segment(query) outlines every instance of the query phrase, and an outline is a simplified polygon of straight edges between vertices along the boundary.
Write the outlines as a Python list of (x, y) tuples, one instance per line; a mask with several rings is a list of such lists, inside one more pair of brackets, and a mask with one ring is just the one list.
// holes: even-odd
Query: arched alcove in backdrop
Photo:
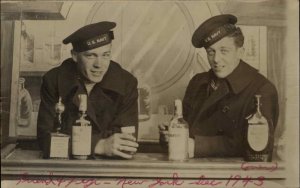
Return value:
[(143, 79), (151, 88), (152, 92), (160, 92), (170, 87), (179, 79), (183, 76), (192, 62), (194, 50), (190, 41), (194, 28), (193, 20), (189, 12), (184, 4), (179, 2), (159, 2), (161, 3), (147, 2), (128, 1), (126, 2), (98, 2), (94, 4), (89, 13), (86, 20), (86, 24), (102, 21), (113, 21), (117, 23), (117, 27), (114, 29), (115, 39), (113, 42), (112, 58), (119, 63), (126, 69), (133, 73), (138, 71), (143, 73)]

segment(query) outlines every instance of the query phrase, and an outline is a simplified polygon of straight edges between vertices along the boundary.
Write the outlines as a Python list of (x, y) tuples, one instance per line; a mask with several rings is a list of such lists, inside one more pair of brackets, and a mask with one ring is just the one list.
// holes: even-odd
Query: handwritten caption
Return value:
[[(111, 186), (120, 188), (139, 187), (151, 188), (166, 187), (164, 186), (173, 187), (189, 187), (187, 186), (200, 187), (202, 186), (209, 187), (261, 187), (265, 181), (265, 177), (263, 176), (252, 177), (248, 175), (244, 176), (237, 174), (232, 174), (227, 177), (228, 178), (224, 177), (225, 180), (210, 179), (204, 175), (200, 175), (198, 178), (192, 180), (188, 180), (180, 178), (179, 174), (175, 172), (168, 178), (139, 179), (122, 178), (118, 178), (110, 180), (104, 180), (93, 178), (86, 178), (82, 179), (69, 177), (62, 177), (56, 176), (53, 172), (49, 172), (48, 176), (42, 179), (32, 179), (30, 173), (25, 173), (21, 174), (20, 178), (16, 184), (16, 185), (29, 184), (42, 184), (48, 186), (70, 188), (75, 186), (85, 188), (103, 187), (107, 187)], [(278, 167), (277, 163), (271, 163), (267, 166), (260, 164), (245, 163), (240, 164), (243, 171), (258, 170), (262, 170), (271, 172), (275, 171)]]

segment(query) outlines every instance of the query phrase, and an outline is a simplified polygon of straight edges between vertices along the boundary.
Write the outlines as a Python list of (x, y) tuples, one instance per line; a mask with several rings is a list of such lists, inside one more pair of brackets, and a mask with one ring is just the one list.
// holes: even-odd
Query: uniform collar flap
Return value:
[(102, 80), (98, 85), (104, 89), (105, 89), (113, 91), (122, 95), (125, 95), (126, 90), (126, 86), (125, 81), (123, 74), (124, 74), (120, 66), (115, 62), (111, 61), (108, 69)]
[(226, 78), (233, 92), (234, 93), (236, 94), (242, 91), (245, 87), (249, 85), (249, 83), (253, 80), (255, 73), (256, 75), (258, 71), (243, 61), (241, 60), (239, 64), (233, 72), (228, 76)]

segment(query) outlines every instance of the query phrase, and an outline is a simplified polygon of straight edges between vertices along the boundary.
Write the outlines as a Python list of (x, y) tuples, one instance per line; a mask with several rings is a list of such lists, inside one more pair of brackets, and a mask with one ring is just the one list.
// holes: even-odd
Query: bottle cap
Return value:
[(19, 84), (21, 84), (25, 83), (25, 78), (21, 77), (19, 79)]
[(177, 107), (182, 106), (182, 103), (180, 99), (176, 99), (175, 102), (175, 106)]
[(121, 127), (121, 129), (122, 133), (126, 133), (131, 134), (135, 133), (135, 126), (129, 126), (125, 127)]
[(78, 95), (79, 101), (79, 111), (84, 112), (88, 111), (87, 110), (87, 95), (85, 94), (80, 94)]
[(257, 98), (261, 98), (261, 96), (262, 95), (258, 94), (254, 96)]

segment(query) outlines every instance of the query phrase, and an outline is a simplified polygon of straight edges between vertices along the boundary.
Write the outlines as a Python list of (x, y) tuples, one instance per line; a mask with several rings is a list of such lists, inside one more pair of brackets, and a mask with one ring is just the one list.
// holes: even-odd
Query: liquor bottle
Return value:
[(65, 107), (63, 103), (62, 104), (62, 99), (60, 96), (59, 99), (58, 103), (56, 103), (55, 108), (56, 115), (55, 120), (55, 130), (56, 132), (51, 133), (50, 148), (50, 158), (67, 159), (69, 158), (69, 144), (70, 136), (66, 134), (62, 133), (62, 123), (63, 125), (62, 119), (62, 115), (65, 109)]
[(87, 95), (83, 94), (79, 94), (81, 95), (78, 95), (79, 99), (79, 119), (77, 119), (75, 123), (72, 127), (72, 154), (74, 159), (86, 159), (90, 156), (91, 152), (91, 143), (92, 127), (89, 121), (84, 118), (88, 115), (86, 114), (87, 108)]
[(246, 133), (246, 142), (245, 161), (264, 162), (268, 161), (272, 161), (273, 143), (273, 136), (274, 131), (272, 123), (272, 121), (268, 121), (264, 116), (260, 110), (262, 105), (260, 101), (261, 97), (261, 95), (255, 95), (256, 101), (256, 112), (249, 116), (248, 115), (247, 121), (248, 119), (248, 125)]
[(19, 86), (18, 105), (18, 126), (23, 127), (29, 127), (31, 123), (33, 107), (32, 100), (31, 96), (29, 92), (25, 87), (25, 78), (21, 78), (23, 77), (19, 78)]
[(139, 121), (146, 121), (150, 119), (151, 113), (151, 89), (150, 87), (145, 80), (144, 76), (140, 70), (138, 70), (134, 72), (134, 74), (138, 80), (138, 87), (137, 85), (138, 93), (138, 113), (139, 111), (138, 117)]
[(169, 142), (168, 146), (169, 156), (169, 160), (176, 161), (184, 161), (188, 159), (188, 142), (189, 136), (188, 123), (183, 119), (182, 112), (182, 104), (181, 100), (177, 99), (175, 101), (175, 110), (173, 118), (172, 118), (170, 123), (168, 132), (169, 134)]

